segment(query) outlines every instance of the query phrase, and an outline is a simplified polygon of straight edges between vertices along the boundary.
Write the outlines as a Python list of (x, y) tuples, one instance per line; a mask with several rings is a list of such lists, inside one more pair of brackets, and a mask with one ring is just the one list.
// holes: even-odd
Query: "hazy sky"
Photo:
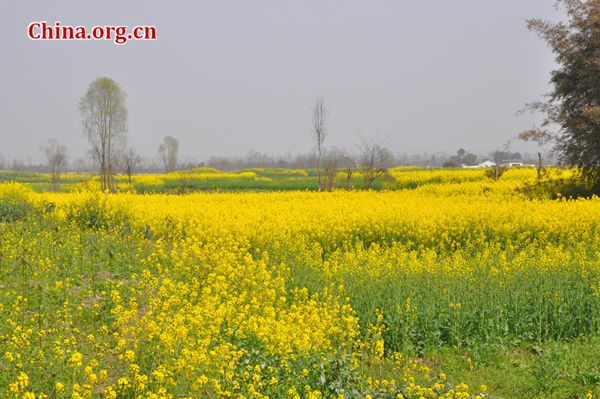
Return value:
[[(127, 94), (130, 140), (146, 157), (155, 156), (162, 137), (169, 134), (180, 138), (182, 156), (202, 160), (211, 155), (243, 155), (252, 150), (275, 154), (305, 152), (311, 149), (310, 124), (311, 106), (322, 95), (331, 113), (327, 145), (353, 149), (358, 134), (388, 136), (391, 146), (397, 152), (454, 151), (459, 147), (478, 152), (492, 151), (522, 130), (531, 127), (540, 118), (527, 115), (516, 117), (515, 112), (548, 90), (549, 71), (554, 67), (552, 54), (540, 39), (526, 29), (526, 18), (539, 17), (556, 20), (562, 17), (553, 7), (554, 0), (360, 1), (356, 0), (150, 1), (0, 1), (0, 153), (7, 158), (40, 159), (39, 145), (51, 136), (68, 145), (73, 159), (82, 156), (88, 148), (82, 132), (78, 103), (88, 86), (98, 76), (108, 76), (119, 82)], [(132, 41), (120, 47), (109, 41), (30, 41), (27, 36), (28, 23), (39, 20), (74, 25), (157, 25), (158, 41)]]

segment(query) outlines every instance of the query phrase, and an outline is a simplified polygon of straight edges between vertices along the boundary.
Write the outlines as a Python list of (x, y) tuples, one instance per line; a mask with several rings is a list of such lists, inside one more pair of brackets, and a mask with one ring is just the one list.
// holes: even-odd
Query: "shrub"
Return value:
[(36, 210), (31, 199), (32, 192), (30, 188), (18, 183), (0, 183), (0, 221), (11, 222), (24, 219), (33, 214)]
[(485, 176), (493, 180), (499, 180), (506, 170), (506, 167), (498, 166), (494, 167), (486, 168), (484, 171)]
[(82, 193), (83, 198), (73, 202), (66, 208), (66, 219), (82, 228), (96, 229), (126, 227), (130, 225), (130, 216), (127, 210), (110, 201), (109, 194), (93, 193)]
[(531, 199), (557, 199), (564, 198), (568, 199), (587, 198), (591, 197), (593, 193), (592, 187), (588, 184), (578, 179), (564, 179), (551, 179), (530, 184), (518, 189), (518, 191), (524, 194)]

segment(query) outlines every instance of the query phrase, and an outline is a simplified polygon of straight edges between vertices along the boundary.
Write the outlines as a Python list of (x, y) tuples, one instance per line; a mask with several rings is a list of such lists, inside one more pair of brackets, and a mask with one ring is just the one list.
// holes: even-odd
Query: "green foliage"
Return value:
[(82, 228), (94, 229), (125, 228), (130, 225), (130, 216), (128, 211), (121, 207), (116, 207), (106, 200), (108, 194), (96, 193), (90, 193), (84, 200), (72, 203), (67, 207), (66, 214), (66, 220)]
[[(580, 273), (576, 264), (556, 266), (556, 270), (544, 271), (542, 267), (536, 267), (534, 258), (521, 273), (503, 278), (502, 285), (497, 284), (496, 275), (499, 265), (490, 265), (480, 268), (470, 276), (459, 275), (455, 271), (419, 274), (403, 272), (400, 267), (389, 266), (392, 271), (380, 276), (363, 277), (350, 272), (336, 276), (336, 282), (343, 284), (346, 293), (364, 328), (372, 322), (376, 309), (385, 309), (384, 320), (388, 330), (384, 335), (386, 346), (392, 350), (421, 355), (424, 351), (442, 347), (472, 348), (484, 345), (507, 347), (526, 343), (554, 340), (571, 340), (581, 336), (597, 334), (600, 330), (600, 298), (595, 295), (591, 287), (596, 283), (597, 276)], [(292, 276), (298, 286), (305, 286), (316, 292), (328, 286), (332, 282), (324, 278), (315, 267), (306, 266), (306, 260), (292, 266)], [(441, 256), (438, 262), (443, 263), (450, 261)], [(515, 261), (523, 256), (517, 252), (514, 256)], [(473, 263), (477, 262), (478, 254), (473, 254)]]
[(506, 167), (498, 166), (494, 167), (486, 168), (484, 172), (485, 176), (493, 180), (499, 180), (506, 170)]
[(598, 89), (600, 85), (598, 60), (598, 49), (600, 45), (600, 37), (597, 33), (600, 20), (600, 0), (560, 0), (556, 3), (566, 12), (566, 18), (556, 23), (535, 19), (528, 21), (528, 27), (536, 33), (545, 41), (556, 56), (557, 68), (551, 72), (551, 80), (552, 90), (545, 96), (547, 101), (534, 103), (530, 107), (533, 111), (543, 112), (546, 116), (542, 124), (544, 128), (558, 126), (556, 151), (565, 164), (579, 168), (596, 193), (600, 193), (600, 142), (597, 138), (600, 134), (600, 108), (598, 104)]
[(559, 199), (563, 198), (568, 199), (587, 198), (591, 197), (594, 193), (593, 187), (588, 183), (583, 180), (575, 178), (576, 179), (547, 179), (523, 186), (517, 190), (532, 199)]
[(443, 165), (444, 168), (460, 168), (461, 166), (460, 162), (454, 159), (450, 159), (446, 161), (445, 161)]
[(564, 398), (585, 398), (590, 391), (590, 387), (595, 387), (592, 391), (594, 398), (600, 396), (600, 366), (597, 355), (600, 351), (600, 335), (566, 342), (555, 341), (537, 344), (520, 345), (516, 347), (504, 348), (491, 346), (478, 348), (477, 350), (451, 349), (435, 349), (426, 353), (424, 361), (431, 366), (444, 364), (444, 370), (452, 380), (457, 379), (465, 382), (471, 386), (486, 384), (497, 399), (527, 398), (531, 399)]
[(35, 213), (36, 210), (29, 197), (31, 189), (23, 185), (15, 183), (10, 183), (6, 184), (2, 184), (0, 191), (0, 221), (11, 222), (24, 219)]

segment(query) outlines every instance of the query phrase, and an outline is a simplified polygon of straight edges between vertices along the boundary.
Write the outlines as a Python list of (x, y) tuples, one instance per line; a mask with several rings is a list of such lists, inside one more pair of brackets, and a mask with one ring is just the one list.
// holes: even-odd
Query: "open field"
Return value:
[[(131, 182), (126, 175), (115, 175), (117, 187), (120, 191), (133, 191), (139, 193), (183, 193), (199, 191), (282, 191), (315, 190), (318, 186), (316, 169), (278, 169), (258, 168), (229, 172), (223, 172), (210, 168), (198, 168), (162, 174), (136, 174), (131, 176)], [(461, 183), (482, 183), (479, 188), (485, 188), (492, 181), (484, 175), (485, 169), (421, 169), (414, 167), (396, 167), (387, 170), (386, 174), (375, 181), (372, 188), (376, 190), (392, 190), (413, 189), (423, 185)], [(27, 184), (35, 191), (69, 191), (98, 190), (100, 186), (99, 177), (84, 173), (63, 173), (58, 184), (52, 182), (51, 175), (47, 173), (17, 172), (0, 170), (0, 182), (16, 181)], [(359, 170), (337, 170), (334, 188), (347, 190), (362, 189), (364, 185), (364, 177)], [(511, 168), (502, 177), (502, 181), (514, 188), (526, 181), (532, 181), (536, 174), (534, 168)], [(569, 177), (571, 172), (557, 169), (549, 169), (554, 177)]]
[[(0, 184), (0, 370), (0, 396), (10, 398), (416, 398), (591, 398), (600, 395), (600, 198), (571, 200), (531, 199), (514, 190), (535, 177), (534, 169), (510, 170), (497, 182), (484, 177), (481, 170), (450, 171), (395, 169), (382, 183), (381, 191), (337, 191), (329, 194), (303, 191), (192, 193), (182, 195), (121, 193), (107, 194), (81, 189), (90, 179), (69, 192), (35, 192), (25, 184)], [(153, 178), (167, 188), (170, 175), (134, 176), (138, 185)], [(286, 182), (298, 176), (287, 174), (271, 181)], [(236, 179), (222, 174), (220, 182)], [(551, 172), (565, 177), (570, 171)]]

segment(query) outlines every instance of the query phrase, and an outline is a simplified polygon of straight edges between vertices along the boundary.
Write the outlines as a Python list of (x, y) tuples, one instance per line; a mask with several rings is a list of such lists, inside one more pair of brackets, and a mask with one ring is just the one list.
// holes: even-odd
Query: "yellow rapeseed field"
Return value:
[(35, 193), (17, 182), (0, 186), (0, 398), (148, 398), (485, 398), (487, 386), (470, 387), (460, 381), (448, 381), (442, 370), (413, 359), (425, 348), (452, 346), (496, 345), (576, 338), (600, 331), (600, 199), (532, 200), (515, 191), (516, 186), (535, 172), (528, 170), (495, 182), (469, 172), (409, 172), (397, 179), (432, 180), (412, 190), (369, 192), (365, 191), (249, 193), (193, 193), (183, 195), (81, 192)]

